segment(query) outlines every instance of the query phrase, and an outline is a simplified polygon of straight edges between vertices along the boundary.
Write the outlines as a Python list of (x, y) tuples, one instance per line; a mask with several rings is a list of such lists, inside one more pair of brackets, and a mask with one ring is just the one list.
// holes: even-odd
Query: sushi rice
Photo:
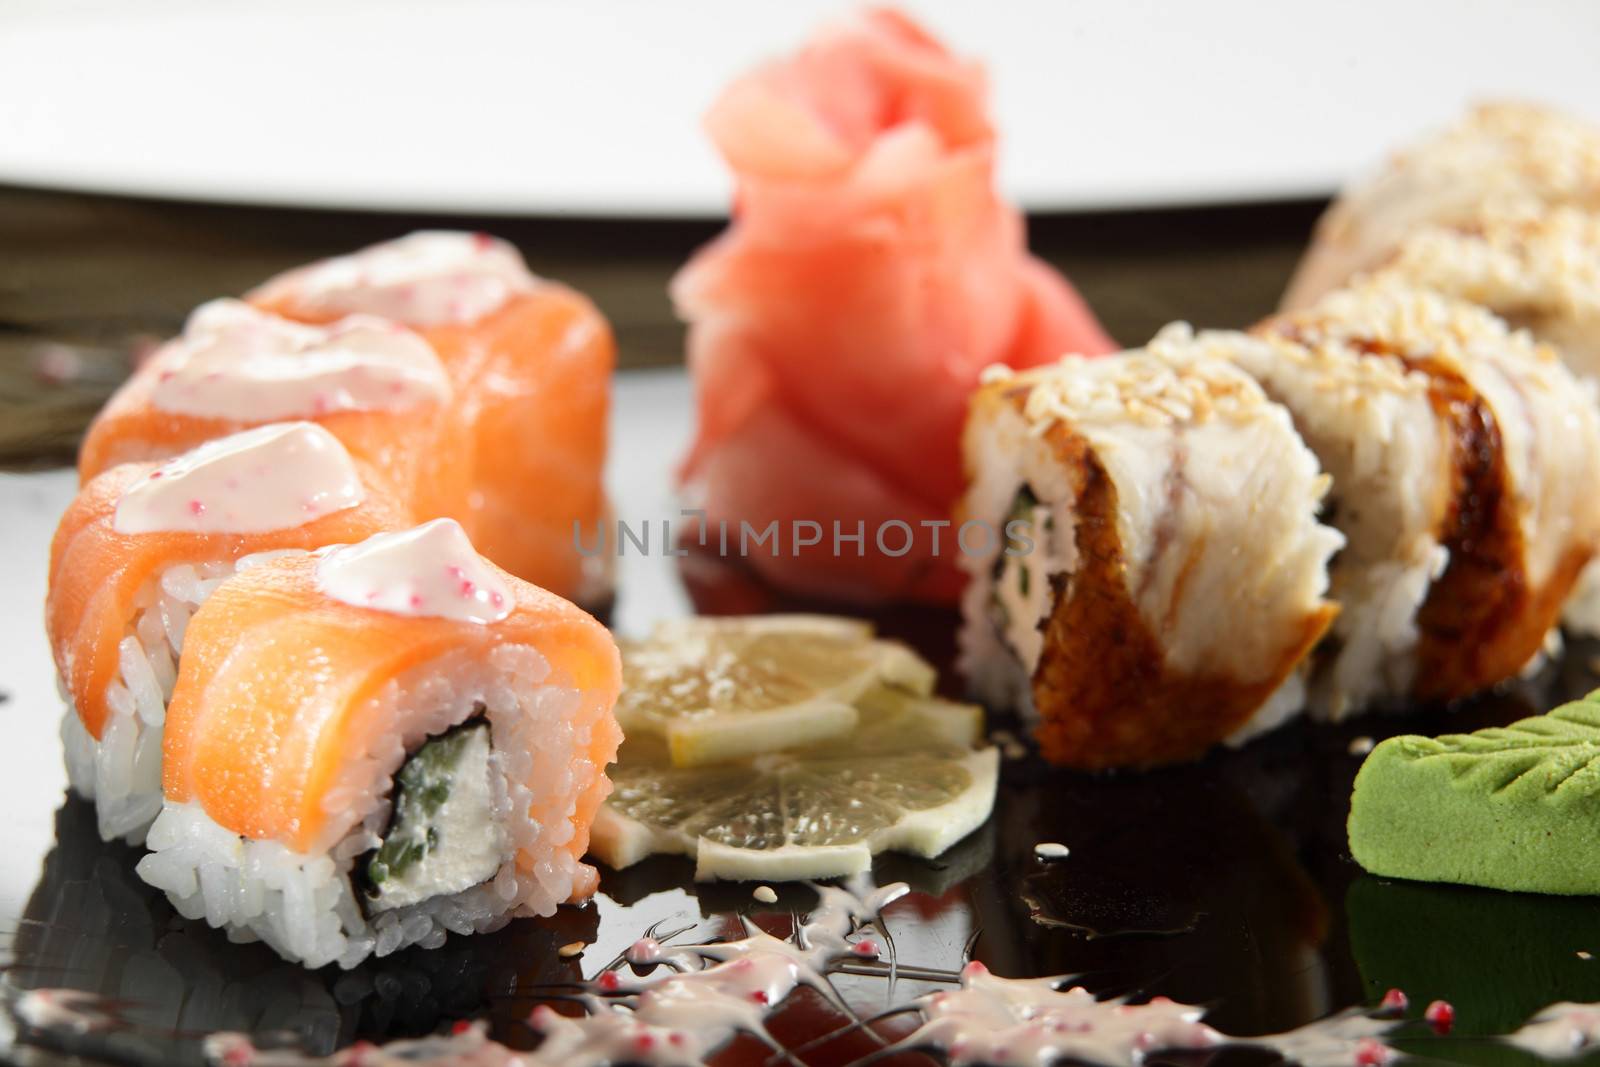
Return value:
[[(247, 839), (218, 825), (197, 803), (165, 803), (147, 838), (150, 853), (137, 867), (141, 878), (165, 892), (181, 915), (227, 929), (233, 941), (262, 940), (284, 957), (314, 968), (333, 963), (348, 969), (371, 955), (385, 956), (411, 944), (436, 949), (449, 935), (496, 930), (517, 915), (550, 915), (593, 874), (563, 847), (572, 837), (578, 770), (560, 756), (588, 746), (590, 727), (573, 721), (579, 694), (572, 688), (544, 683), (551, 669), (539, 651), (524, 645), (505, 645), (480, 662), (463, 653), (451, 653), (386, 683), (357, 713), (409, 725), (405, 733), (387, 732), (373, 751), (346, 754), (323, 804), (343, 834), (328, 847), (298, 853), (278, 841)], [(493, 878), (465, 890), (370, 914), (364, 910), (351, 879), (358, 859), (378, 847), (390, 820), (394, 776), (419, 745), (486, 710), (495, 741), (489, 760), (493, 821), (504, 831), (505, 851)], [(539, 857), (529, 868), (517, 864), (517, 853)]]

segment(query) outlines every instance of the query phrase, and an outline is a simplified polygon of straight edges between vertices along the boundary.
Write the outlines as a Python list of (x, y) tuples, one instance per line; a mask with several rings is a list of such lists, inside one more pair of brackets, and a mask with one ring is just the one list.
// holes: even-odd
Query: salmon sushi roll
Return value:
[(531, 275), (516, 249), (484, 234), (420, 232), (348, 255), (316, 263), (278, 276), (248, 295), (252, 302), (287, 318), (325, 323), (352, 314), (376, 314), (413, 328), (428, 341), (445, 365), (455, 390), (457, 411), (472, 445), (469, 511), (462, 520), (480, 551), (513, 574), (565, 596), (593, 603), (610, 591), (609, 559), (577, 552), (577, 530), (593, 531), (608, 515), (602, 480), (606, 449), (610, 380), (616, 358), (608, 322), (588, 300), (572, 289)]
[(319, 327), (298, 323), (259, 310), (241, 301), (221, 298), (201, 306), (189, 318), (182, 334), (159, 348), (112, 397), (90, 425), (79, 453), (79, 475), (83, 483), (119, 463), (165, 459), (213, 439), (263, 424), (295, 420), (315, 421), (331, 432), (353, 454), (382, 472), (417, 519), (466, 515), (472, 458), (469, 442), (453, 410), (453, 389), (442, 363), (421, 335), (397, 323), (367, 315), (349, 316)]
[(1541, 652), (1563, 604), (1600, 538), (1600, 423), (1593, 398), (1554, 352), (1481, 308), (1421, 291), (1372, 286), (1334, 293), (1311, 309), (1270, 319), (1256, 329), (1268, 347), (1243, 350), (1237, 361), (1292, 412), (1298, 429), (1335, 481), (1328, 514), (1349, 542), (1332, 565), (1332, 592), (1343, 608), (1319, 663), (1312, 710), (1331, 719), (1374, 705), (1454, 700), (1514, 677)]
[(1361, 274), (1377, 269), (1415, 230), (1434, 225), (1470, 225), (1485, 212), (1512, 210), (1542, 211), (1562, 207), (1600, 211), (1600, 128), (1552, 109), (1517, 103), (1497, 103), (1477, 107), (1455, 125), (1395, 155), (1376, 175), (1345, 190), (1324, 215), (1282, 301), (1285, 310), (1304, 308)]
[(1325, 598), (1328, 561), (1343, 539), (1317, 519), (1328, 481), (1284, 410), (1231, 361), (1237, 351), (1266, 346), (1242, 333), (1193, 333), (1182, 324), (1165, 330), (1145, 349), (1094, 360), (1071, 357), (1050, 367), (994, 378), (975, 395), (963, 441), (970, 484), (959, 508), (961, 560), (969, 576), (961, 638), (961, 663), (977, 695), (991, 705), (1032, 707), (1042, 753), (1054, 762), (1077, 768), (1143, 767), (1195, 759), (1219, 742), (1242, 739), (1282, 721), (1304, 705), (1303, 663), (1337, 612)]
[(191, 615), (217, 585), (240, 569), (283, 551), (308, 550), (410, 525), (410, 514), (390, 497), (369, 467), (352, 458), (335, 437), (320, 426), (304, 422), (272, 425), (217, 439), (164, 463), (131, 463), (115, 466), (87, 482), (60, 521), (51, 548), (46, 624), (61, 687), (70, 704), (61, 727), (72, 790), (95, 802), (102, 837), (139, 841), (161, 807), (161, 743), (167, 703), (175, 685)]
[(411, 945), (438, 947), (448, 935), (494, 930), (517, 915), (551, 915), (559, 904), (591, 895), (598, 876), (581, 861), (621, 735), (612, 710), (620, 683), (619, 653), (607, 630), (571, 603), (507, 574), (476, 553), (457, 522), (437, 521), (309, 555), (282, 556), (242, 572), (218, 588), (188, 624), (184, 666), (167, 712), (163, 775), (165, 798), (137, 871), (183, 914), (226, 929), (234, 940), (261, 939), (286, 958), (312, 968), (336, 962), (343, 967)]

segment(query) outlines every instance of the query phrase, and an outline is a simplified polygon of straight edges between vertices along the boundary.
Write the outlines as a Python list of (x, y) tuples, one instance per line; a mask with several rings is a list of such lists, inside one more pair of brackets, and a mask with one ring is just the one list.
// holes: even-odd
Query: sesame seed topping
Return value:
[(1211, 331), (1197, 335), (1185, 324), (1173, 324), (1162, 331), (1146, 348), (1100, 358), (1069, 356), (1053, 365), (1015, 376), (1012, 381), (1031, 385), (1022, 413), (1038, 434), (1058, 423), (1077, 426), (1131, 421), (1151, 428), (1191, 426), (1218, 420), (1244, 421), (1261, 415), (1269, 406), (1264, 395), (1252, 380), (1227, 360), (1231, 346), (1259, 344), (1243, 334)]

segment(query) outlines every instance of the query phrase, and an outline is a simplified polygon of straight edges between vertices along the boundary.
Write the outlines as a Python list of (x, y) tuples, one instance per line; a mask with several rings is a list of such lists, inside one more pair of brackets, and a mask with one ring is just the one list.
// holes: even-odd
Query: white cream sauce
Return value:
[(241, 301), (227, 299), (210, 302), (193, 312), (182, 336), (164, 347), (156, 357), (152, 403), (162, 410), (202, 417), (256, 422), (318, 417), (344, 411), (404, 410), (428, 404), (448, 404), (452, 393), (445, 369), (427, 341), (403, 325), (368, 315), (353, 315), (327, 326), (308, 326), (267, 314)]
[(518, 252), (510, 244), (484, 234), (450, 231), (421, 231), (347, 255), (329, 259), (290, 273), (268, 284), (262, 292), (269, 297), (280, 289), (291, 293), (304, 313), (320, 315), (373, 314), (421, 327), (474, 322), (499, 309), (514, 296), (532, 290), (537, 283)]
[[(326, 1058), (255, 1048), (243, 1034), (216, 1034), (205, 1042), (211, 1060), (241, 1067), (372, 1067), (424, 1063), (535, 1067), (601, 1067), (625, 1063), (659, 1067), (698, 1067), (740, 1030), (781, 1049), (764, 1027), (768, 1011), (803, 983), (834, 1002), (835, 995), (824, 977), (829, 967), (850, 957), (871, 958), (879, 949), (873, 935), (881, 909), (908, 890), (900, 882), (868, 893), (818, 886), (821, 901), (791, 939), (779, 939), (752, 928), (743, 939), (695, 946), (671, 946), (644, 936), (622, 954), (629, 968), (605, 969), (579, 998), (589, 1014), (572, 1018), (541, 1005), (528, 1020), (544, 1041), (532, 1052), (516, 1052), (489, 1040), (485, 1023), (458, 1023), (450, 1034), (380, 1046), (358, 1044)], [(1203, 1009), (1159, 997), (1144, 1003), (1098, 999), (1082, 988), (1062, 988), (1066, 979), (1009, 979), (996, 976), (974, 961), (959, 973), (959, 987), (918, 998), (912, 1005), (923, 1018), (918, 1029), (883, 1052), (937, 1048), (953, 1066), (1040, 1067), (1073, 1060), (1101, 1067), (1138, 1067), (1155, 1053), (1237, 1046), (1265, 1048), (1305, 1067), (1381, 1067), (1399, 1054), (1381, 1039), (1396, 1024), (1405, 999), (1393, 990), (1374, 1015), (1350, 1010), (1282, 1034), (1253, 1038), (1233, 1038), (1202, 1023)], [(1568, 1055), (1600, 1038), (1600, 1005), (1554, 1005), (1508, 1041), (1548, 1054)]]
[(992, 1067), (1044, 1067), (1063, 1062), (1079, 1062), (1104, 1067), (1136, 1067), (1153, 1053), (1205, 1049), (1220, 1046), (1254, 1046), (1272, 1050), (1290, 1062), (1310, 1067), (1378, 1067), (1399, 1054), (1379, 1038), (1396, 1025), (1397, 1019), (1373, 1017), (1359, 1011), (1344, 1012), (1288, 1032), (1256, 1038), (1232, 1038), (1201, 1022), (1204, 1009), (1159, 997), (1135, 1005), (1119, 999), (1101, 1000), (1080, 987), (1061, 988), (1066, 979), (1008, 979), (994, 976), (976, 960), (962, 970), (959, 989), (931, 994), (916, 1001), (924, 1023), (893, 1048), (939, 1048), (953, 1067), (982, 1064)]
[(1046, 1067), (1063, 1060), (1109, 1065), (1138, 1064), (1150, 1051), (1212, 1048), (1226, 1042), (1225, 1037), (1200, 1021), (1203, 1009), (1160, 998), (1138, 1005), (1099, 1000), (1082, 988), (1059, 989), (1060, 979), (1006, 979), (993, 976), (982, 963), (972, 961), (962, 970), (960, 989), (933, 993), (917, 1002), (924, 1021), (899, 1047), (941, 1049), (952, 1066), (973, 1065)]
[(211, 441), (172, 459), (128, 487), (119, 500), (113, 517), (113, 529), (122, 534), (181, 532), (207, 534), (251, 534), (293, 528), (361, 503), (365, 494), (351, 458), (339, 441), (325, 429), (308, 421), (272, 424)]
[(619, 1000), (596, 998), (588, 1016), (572, 1019), (546, 1009), (534, 1013), (531, 1023), (545, 1038), (531, 1063), (591, 1067), (626, 1062), (661, 1067), (693, 1067), (739, 1032), (750, 1033), (779, 1048), (764, 1028), (767, 1013), (803, 983), (833, 1002), (836, 998), (824, 975), (830, 963), (856, 954), (852, 935), (875, 920), (885, 906), (909, 891), (903, 882), (866, 892), (819, 885), (820, 900), (792, 940), (777, 938), (749, 925), (743, 939), (697, 946), (669, 947), (651, 937), (642, 938), (627, 949), (623, 958), (634, 968), (656, 968), (648, 977), (614, 970), (603, 971), (594, 984), (604, 994), (631, 998), (631, 1011), (615, 1011)]
[(360, 543), (326, 550), (315, 569), (319, 586), (330, 597), (355, 606), (415, 617), (434, 617), (485, 624), (501, 621), (512, 612), (514, 597), (512, 589), (475, 550), (460, 525), (454, 519), (438, 519), (410, 529), (375, 535)]
[(64, 988), (42, 988), (23, 992), (13, 1003), (13, 1013), (26, 1025), (42, 1031), (54, 1030), (80, 1033), (119, 1028), (123, 1022), (114, 1012), (115, 1006), (104, 1001), (96, 993)]
[(1572, 1058), (1590, 1050), (1600, 1043), (1600, 1004), (1562, 1002), (1550, 1006), (1537, 1014), (1506, 1040), (1511, 1044), (1548, 1059)]

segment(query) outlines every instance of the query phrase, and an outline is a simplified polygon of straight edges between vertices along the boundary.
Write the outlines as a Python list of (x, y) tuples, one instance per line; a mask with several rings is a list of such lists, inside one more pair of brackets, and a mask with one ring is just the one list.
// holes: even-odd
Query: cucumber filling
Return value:
[[(1015, 494), (1003, 522), (1006, 532), (1004, 549), (996, 559), (992, 573), (991, 617), (996, 630), (1004, 642), (1030, 672), (1042, 653), (1042, 625), (1049, 612), (1054, 593), (1049, 577), (1066, 569), (1063, 561), (1056, 559), (1052, 550), (1053, 533), (1050, 509), (1043, 505), (1029, 485), (1023, 484)], [(1014, 528), (1020, 536), (1009, 536)]]
[(507, 853), (507, 834), (495, 819), (490, 760), (492, 748), (489, 724), (480, 717), (425, 742), (405, 762), (395, 777), (391, 824), (380, 846), (363, 859), (368, 910), (377, 912), (416, 904), (431, 898), (462, 892), (495, 876)]

